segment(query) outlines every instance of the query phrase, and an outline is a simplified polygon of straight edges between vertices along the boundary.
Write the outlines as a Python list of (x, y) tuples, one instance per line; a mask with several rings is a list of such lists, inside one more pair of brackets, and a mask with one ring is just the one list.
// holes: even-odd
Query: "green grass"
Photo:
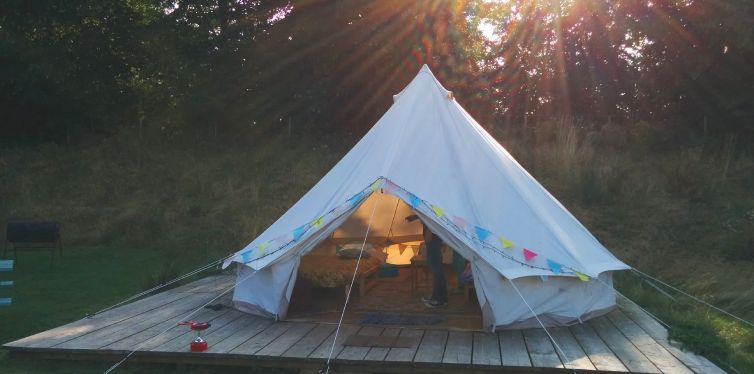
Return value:
[[(12, 307), (0, 309), (0, 320), (14, 322), (0, 324), (0, 339), (4, 342), (80, 318), (87, 312), (109, 305), (156, 283), (241, 248), (274, 221), (333, 166), (352, 144), (337, 138), (324, 145), (313, 139), (262, 135), (244, 142), (218, 144), (140, 140), (125, 132), (96, 144), (74, 147), (54, 146), (0, 147), (0, 221), (15, 218), (53, 218), (62, 222), (66, 256), (50, 270), (45, 253), (23, 253), (16, 270), (7, 277), (18, 282), (8, 293), (15, 299)], [(754, 172), (752, 148), (736, 144), (735, 138), (676, 140), (677, 133), (644, 122), (628, 128), (551, 121), (523, 129), (492, 131), (508, 150), (616, 255), (629, 264), (687, 290), (750, 321), (754, 319)], [(617, 288), (671, 325), (670, 336), (722, 366), (754, 373), (754, 330), (678, 296), (671, 301), (628, 273), (617, 277)], [(32, 371), (33, 363), (0, 356), (0, 366), (16, 371), (101, 372), (101, 364), (48, 364)]]
[[(87, 314), (116, 303), (150, 286), (151, 280), (161, 272), (160, 266), (164, 259), (160, 250), (152, 248), (92, 247), (65, 246), (62, 258), (58, 256), (50, 267), (50, 256), (48, 251), (20, 252), (13, 271), (1, 276), (15, 281), (13, 288), (2, 290), (2, 294), (13, 297), (12, 305), (0, 309), (0, 337), (3, 343), (83, 318)], [(40, 362), (36, 360), (11, 360), (4, 352), (0, 357), (0, 365), (5, 373), (46, 372), (72, 373), (91, 372), (103, 372), (109, 365), (102, 363), (68, 363)]]

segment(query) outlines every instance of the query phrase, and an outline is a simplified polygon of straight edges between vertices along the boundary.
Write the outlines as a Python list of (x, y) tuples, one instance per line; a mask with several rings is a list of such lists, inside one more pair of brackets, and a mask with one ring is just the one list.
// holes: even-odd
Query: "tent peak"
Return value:
[(397, 94), (393, 95), (393, 101), (396, 102), (405, 91), (417, 81), (419, 81), (423, 73), (429, 74), (431, 80), (439, 89), (442, 95), (452, 100), (454, 97), (453, 92), (445, 88), (436, 77), (431, 70), (427, 64), (423, 64), (422, 66), (416, 75), (407, 86)]

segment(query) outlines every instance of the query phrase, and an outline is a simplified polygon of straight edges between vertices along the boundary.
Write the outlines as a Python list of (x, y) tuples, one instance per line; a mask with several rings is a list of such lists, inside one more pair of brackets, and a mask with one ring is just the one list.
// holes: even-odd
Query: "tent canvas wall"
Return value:
[[(364, 204), (372, 197), (399, 200), (419, 215), (432, 231), (471, 263), (477, 297), (482, 308), (484, 327), (491, 329), (537, 325), (535, 312), (546, 325), (565, 325), (603, 313), (615, 305), (610, 272), (629, 268), (605, 248), (490, 135), (459, 105), (425, 65), (404, 90), (395, 97), (394, 104), (362, 139), (310, 190), (262, 234), (226, 262), (240, 263), (233, 299), (237, 309), (276, 318), (285, 318), (301, 257), (334, 232), (338, 235), (352, 235), (365, 225), (380, 235), (387, 235), (392, 217), (385, 217), (382, 203)], [(417, 228), (396, 227), (408, 236)], [(357, 224), (345, 224), (354, 213), (359, 218)]]

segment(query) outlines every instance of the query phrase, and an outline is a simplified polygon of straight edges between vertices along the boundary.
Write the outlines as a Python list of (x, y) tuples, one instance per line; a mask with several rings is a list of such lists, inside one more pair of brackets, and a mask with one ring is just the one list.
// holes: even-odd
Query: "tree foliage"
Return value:
[(226, 134), (235, 136), (254, 128), (277, 132), (289, 123), (317, 132), (360, 133), (369, 128), (390, 103), (392, 98), (425, 62), (482, 123), (514, 125), (536, 119), (564, 116), (628, 126), (639, 121), (672, 121), (689, 127), (750, 134), (754, 109), (754, 4), (747, 0), (713, 1), (685, 0), (531, 0), (505, 1), (465, 0), (380, 1), (268, 0), (100, 0), (36, 2), (9, 0), (0, 4), (0, 108), (5, 118), (0, 124), (2, 138), (64, 141), (90, 134), (105, 134), (124, 126), (161, 135), (184, 134), (201, 137)]

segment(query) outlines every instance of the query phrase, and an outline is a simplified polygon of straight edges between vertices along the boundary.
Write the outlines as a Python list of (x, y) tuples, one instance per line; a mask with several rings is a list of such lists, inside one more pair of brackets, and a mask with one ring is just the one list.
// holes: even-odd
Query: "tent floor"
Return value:
[[(705, 358), (681, 351), (670, 343), (665, 329), (640, 310), (622, 302), (620, 307), (606, 315), (576, 326), (548, 329), (564, 354), (560, 355), (542, 329), (506, 331), (497, 333), (434, 327), (361, 325), (349, 323), (343, 325), (333, 351), (333, 372), (389, 373), (496, 372), (516, 373), (541, 372), (621, 372), (678, 373), (724, 373)], [(192, 331), (176, 325), (177, 320), (211, 300), (232, 285), (235, 279), (231, 276), (213, 276), (139, 300), (112, 310), (3, 345), (11, 354), (39, 358), (79, 360), (119, 360), (132, 349), (138, 350), (129, 360), (141, 362), (297, 368), (304, 372), (314, 372), (322, 367), (330, 351), (337, 325), (325, 322), (279, 322), (242, 313), (231, 308), (203, 309), (190, 319), (201, 321), (211, 321), (212, 325), (205, 336), (210, 350), (200, 353), (188, 353), (188, 344), (193, 338)], [(343, 346), (345, 338), (355, 335), (402, 336), (411, 346), (402, 348)], [(214, 302), (229, 303), (229, 294)]]
[[(387, 324), (392, 321), (404, 321), (404, 325), (411, 323), (416, 326), (439, 328), (451, 328), (473, 330), (482, 329), (482, 320), (481, 311), (473, 291), (468, 296), (463, 288), (458, 286), (455, 275), (449, 266), (445, 266), (445, 275), (448, 291), (448, 306), (437, 309), (428, 309), (420, 299), (431, 294), (431, 277), (422, 269), (413, 270), (409, 267), (400, 267), (396, 277), (379, 278), (371, 289), (361, 296), (352, 295), (344, 319), (345, 323), (354, 323)], [(344, 303), (344, 292), (343, 288), (333, 289), (320, 289), (313, 289), (312, 302), (304, 306), (293, 303), (288, 315), (289, 320), (303, 322), (338, 322)], [(413, 290), (411, 277), (415, 278), (415, 287)]]

